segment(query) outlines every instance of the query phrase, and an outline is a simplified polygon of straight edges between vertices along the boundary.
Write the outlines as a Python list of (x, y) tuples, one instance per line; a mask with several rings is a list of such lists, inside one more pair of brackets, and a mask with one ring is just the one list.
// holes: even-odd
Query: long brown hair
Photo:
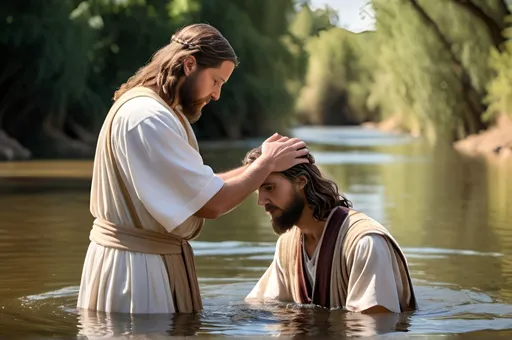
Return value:
[(113, 99), (116, 100), (127, 91), (137, 86), (147, 86), (156, 87), (160, 96), (170, 105), (173, 103), (176, 93), (176, 88), (179, 78), (184, 75), (183, 64), (184, 60), (189, 56), (195, 56), (199, 68), (219, 67), (222, 62), (227, 60), (232, 62), (238, 67), (238, 59), (232, 47), (225, 37), (215, 28), (207, 24), (200, 23), (187, 26), (177, 31), (172, 37), (170, 43), (159, 50), (155, 53), (149, 63), (141, 68), (121, 86), (115, 93)]
[[(313, 216), (318, 220), (325, 220), (333, 209), (338, 206), (352, 208), (352, 202), (339, 192), (337, 184), (330, 180), (323, 177), (320, 170), (315, 164), (315, 159), (310, 153), (305, 157), (309, 159), (309, 163), (299, 164), (279, 173), (281, 175), (290, 180), (294, 180), (300, 176), (305, 176), (307, 180), (304, 190), (308, 206), (313, 210)], [(248, 165), (255, 161), (262, 153), (261, 146), (248, 152), (243, 160), (243, 164)]]

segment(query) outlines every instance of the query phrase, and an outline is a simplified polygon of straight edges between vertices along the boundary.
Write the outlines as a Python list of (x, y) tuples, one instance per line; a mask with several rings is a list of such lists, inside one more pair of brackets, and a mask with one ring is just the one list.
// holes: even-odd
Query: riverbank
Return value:
[(464, 139), (454, 143), (454, 148), (458, 151), (466, 155), (473, 156), (483, 156), (505, 158), (512, 159), (512, 118), (505, 116), (500, 116), (497, 120), (495, 125), (477, 134), (471, 135)]
[(93, 165), (93, 160), (27, 160), (25, 161), (4, 162), (0, 163), (0, 178), (34, 178), (51, 179), (53, 178), (90, 179), (92, 175)]
[(31, 151), (25, 148), (1, 129), (0, 130), (0, 161), (7, 161), (26, 160), (31, 158)]
[[(512, 118), (505, 116), (501, 116), (496, 121), (495, 125), (479, 133), (453, 143), (453, 147), (462, 154), (472, 157), (477, 157), (481, 156), (488, 157), (495, 159), (501, 159), (505, 158), (512, 159)], [(9, 137), (4, 131), (0, 130), (0, 162), (4, 161), (11, 162), (27, 161), (34, 162), (38, 164), (39, 160), (33, 158), (30, 150), (26, 149), (15, 140)], [(391, 135), (408, 135), (412, 137), (420, 137), (419, 131), (411, 131), (407, 132), (400, 128), (400, 122), (393, 117), (379, 122), (366, 122), (360, 125), (363, 129), (378, 131)], [(225, 147), (248, 149), (260, 144), (264, 139), (252, 139), (233, 141), (224, 140), (218, 141), (200, 141), (202, 151), (210, 151)], [(302, 138), (307, 142), (318, 142), (312, 139), (308, 131), (312, 126), (308, 126), (305, 133), (301, 133), (301, 129), (294, 129), (293, 135), (297, 137)], [(59, 157), (60, 160), (73, 159), (81, 159), (85, 161), (92, 161), (93, 157), (84, 157), (78, 153), (76, 157)], [(361, 131), (351, 133), (352, 137), (355, 134), (359, 135)], [(0, 176), (2, 172), (0, 168)], [(69, 169), (73, 173), (73, 169)]]
[[(497, 119), (495, 124), (489, 128), (480, 132), (481, 133), (471, 135), (463, 139), (453, 143), (454, 149), (467, 156), (474, 157), (478, 157), (503, 158), (512, 159), (512, 118), (502, 115)], [(374, 129), (390, 133), (406, 133), (400, 127), (399, 121), (392, 117), (380, 122), (365, 122), (361, 126), (368, 129)], [(419, 136), (419, 131), (408, 132), (413, 136)]]

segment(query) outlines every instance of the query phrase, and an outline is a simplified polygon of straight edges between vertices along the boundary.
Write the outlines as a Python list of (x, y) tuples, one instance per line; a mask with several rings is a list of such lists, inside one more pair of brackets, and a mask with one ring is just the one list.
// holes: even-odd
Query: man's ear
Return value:
[(301, 175), (296, 178), (296, 184), (297, 184), (299, 189), (304, 189), (306, 185), (308, 182), (307, 177), (303, 175)]
[(197, 62), (194, 56), (189, 56), (187, 57), (186, 57), (183, 63), (183, 67), (184, 73), (187, 77), (189, 75), (196, 70), (197, 66)]

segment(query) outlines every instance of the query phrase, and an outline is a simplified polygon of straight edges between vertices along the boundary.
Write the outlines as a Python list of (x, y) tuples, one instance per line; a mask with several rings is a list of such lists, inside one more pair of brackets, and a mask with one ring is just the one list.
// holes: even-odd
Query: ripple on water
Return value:
[(305, 127), (298, 127), (293, 129), (293, 136), (299, 138), (307, 143), (326, 145), (343, 146), (372, 146), (395, 145), (408, 143), (415, 139), (414, 137), (404, 134), (397, 134), (387, 133), (374, 129), (362, 129), (359, 127), (314, 127), (309, 126)]
[[(191, 244), (194, 250), (194, 255), (199, 256), (224, 255), (248, 255), (246, 259), (263, 260), (270, 260), (273, 258), (276, 242), (250, 242), (230, 241), (216, 242), (192, 241)], [(499, 252), (481, 252), (473, 250), (425, 247), (421, 248), (415, 247), (403, 247), (402, 249), (408, 258), (430, 258), (434, 259), (439, 258), (446, 258), (452, 255), (478, 256), (493, 257), (501, 257), (505, 255)]]
[[(66, 287), (41, 294), (30, 295), (20, 299), (23, 312), (16, 315), (24, 315), (23, 323), (29, 327), (31, 323), (42, 325), (48, 329), (56, 329), (63, 325), (64, 329), (76, 329), (81, 334), (91, 336), (118, 336), (122, 334), (187, 335), (200, 334), (241, 336), (290, 335), (316, 335), (325, 338), (335, 338), (340, 335), (352, 335), (357, 336), (381, 334), (399, 335), (404, 330), (409, 335), (429, 335), (465, 333), (486, 330), (501, 331), (512, 330), (512, 304), (496, 303), (490, 295), (477, 290), (461, 289), (455, 285), (446, 284), (415, 279), (416, 292), (421, 309), (411, 314), (398, 314), (385, 317), (362, 315), (335, 310), (328, 312), (324, 309), (311, 306), (299, 306), (291, 304), (268, 304), (257, 306), (247, 305), (243, 300), (255, 283), (256, 278), (232, 277), (201, 277), (200, 282), (205, 311), (197, 315), (181, 316), (158, 315), (154, 316), (134, 316), (130, 317), (91, 312), (85, 313), (79, 312), (74, 308), (79, 286)], [(447, 257), (454, 253), (469, 256), (502, 256), (497, 253), (483, 253), (461, 250), (452, 250), (432, 248), (405, 248), (406, 252), (418, 254), (442, 254)], [(198, 249), (207, 250), (215, 243), (203, 242), (196, 245)], [(246, 242), (238, 242), (237, 247), (247, 246)], [(263, 271), (266, 267), (250, 268)], [(253, 247), (253, 252), (260, 251), (258, 247)], [(27, 314), (26, 310), (39, 312)]]

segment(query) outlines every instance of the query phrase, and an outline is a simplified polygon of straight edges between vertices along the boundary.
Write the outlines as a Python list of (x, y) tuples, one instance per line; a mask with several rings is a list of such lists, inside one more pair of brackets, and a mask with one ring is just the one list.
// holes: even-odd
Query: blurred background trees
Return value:
[(206, 106), (202, 118), (194, 127), (200, 140), (238, 139), (263, 136), (296, 124), (337, 125), (354, 125), (369, 121), (387, 121), (397, 128), (436, 140), (441, 139), (456, 140), (487, 127), (499, 116), (512, 113), (512, 48), (509, 43), (510, 9), (506, 0), (371, 0), (376, 30), (356, 34), (339, 27), (337, 13), (328, 7), (322, 10), (312, 10), (308, 1), (290, 0), (83, 0), (34, 0), (18, 1), (8, 0), (0, 3), (0, 43), (2, 68), (0, 74), (0, 158), (70, 158), (91, 157), (94, 151), (96, 136), (110, 105), (114, 90), (147, 61), (155, 51), (167, 43), (175, 29), (192, 22), (207, 22), (218, 28), (231, 42), (242, 62), (223, 89), (221, 101)]

